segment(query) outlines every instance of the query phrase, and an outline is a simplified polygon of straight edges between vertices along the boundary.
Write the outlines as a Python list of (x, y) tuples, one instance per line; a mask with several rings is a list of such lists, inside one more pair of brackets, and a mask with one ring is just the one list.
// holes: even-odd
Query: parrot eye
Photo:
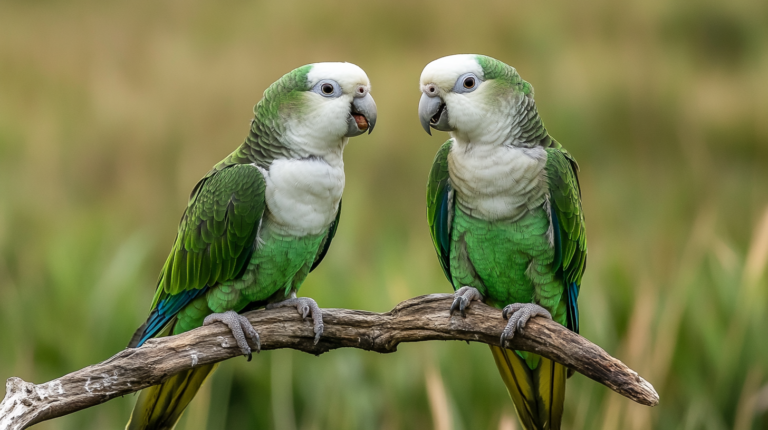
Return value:
[(327, 79), (319, 82), (310, 90), (325, 97), (333, 98), (341, 96), (342, 92), (340, 85), (336, 81)]
[(460, 76), (457, 80), (454, 87), (453, 92), (458, 93), (468, 93), (473, 91), (477, 89), (483, 81), (479, 78), (473, 73), (467, 73)]

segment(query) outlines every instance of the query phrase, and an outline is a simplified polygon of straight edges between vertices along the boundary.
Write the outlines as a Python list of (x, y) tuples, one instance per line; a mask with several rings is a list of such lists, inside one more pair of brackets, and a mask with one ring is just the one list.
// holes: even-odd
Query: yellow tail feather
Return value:
[(498, 369), (511, 397), (521, 423), (525, 430), (560, 430), (563, 409), (566, 375), (566, 368), (562, 365), (540, 356), (536, 369), (530, 369), (525, 360), (512, 351), (496, 346), (490, 346), (493, 355)]
[(177, 374), (160, 384), (142, 390), (140, 394), (129, 421), (125, 430), (169, 430), (173, 429), (185, 409), (207, 378), (211, 375), (219, 364), (202, 366)]

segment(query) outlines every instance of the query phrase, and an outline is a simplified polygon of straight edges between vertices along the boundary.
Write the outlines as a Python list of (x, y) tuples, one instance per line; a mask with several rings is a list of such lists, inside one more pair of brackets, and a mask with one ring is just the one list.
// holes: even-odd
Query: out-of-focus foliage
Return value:
[[(253, 107), (266, 86), (290, 69), (309, 62), (341, 60), (356, 63), (369, 72), (380, 121), (374, 134), (352, 140), (346, 151), (347, 184), (342, 222), (327, 259), (308, 279), (301, 292), (323, 305), (384, 311), (412, 295), (449, 291), (432, 249), (425, 219), (424, 186), (433, 155), (447, 135), (426, 136), (417, 122), (418, 77), (425, 63), (451, 53), (485, 53), (510, 63), (535, 87), (539, 109), (551, 133), (579, 160), (589, 239), (589, 261), (581, 295), (582, 333), (642, 373), (660, 391), (661, 405), (652, 409), (636, 405), (580, 375), (568, 384), (565, 420), (568, 429), (760, 429), (768, 427), (768, 50), (768, 3), (757, 0), (668, 2), (659, 0), (607, 1), (481, 2), (389, 0), (385, 2), (299, 1), (23, 1), (3, 1), (0, 11), (0, 380), (15, 375), (39, 383), (105, 359), (122, 348), (146, 315), (156, 280), (188, 195), (196, 180), (244, 139)], [(487, 347), (434, 342), (404, 346), (388, 357), (351, 349), (315, 357), (291, 351), (264, 352), (249, 363), (240, 358), (225, 363), (200, 393), (180, 425), (179, 430), (268, 428), (287, 429), (514, 429), (513, 411)], [(38, 426), (42, 429), (101, 429), (122, 427), (135, 400), (131, 396)]]

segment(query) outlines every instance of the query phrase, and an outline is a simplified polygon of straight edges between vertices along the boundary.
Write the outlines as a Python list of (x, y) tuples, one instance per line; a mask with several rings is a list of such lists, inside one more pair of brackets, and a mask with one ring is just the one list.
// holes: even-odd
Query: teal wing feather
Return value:
[(561, 147), (552, 147), (546, 149), (548, 155), (546, 167), (546, 171), (550, 194), (551, 213), (555, 238), (555, 267), (562, 275), (566, 288), (567, 309), (568, 313), (567, 324), (568, 328), (578, 333), (579, 329), (578, 306), (577, 300), (587, 259), (587, 247), (585, 221), (581, 203), (581, 195), (578, 177), (578, 166), (574, 158)]
[(257, 232), (265, 207), (265, 180), (258, 168), (249, 164), (238, 164), (219, 170), (213, 170), (195, 186), (180, 222), (174, 244), (159, 277), (157, 289), (147, 322), (139, 328), (130, 343), (129, 347), (139, 346), (149, 338), (158, 334), (184, 306), (203, 293), (208, 287), (237, 278), (245, 269), (254, 249)]
[(327, 253), (330, 247), (331, 242), (335, 236), (340, 220), (341, 211), (342, 205), (340, 200), (337, 210), (337, 214), (335, 219), (330, 226), (327, 233), (320, 246), (320, 249), (310, 270), (310, 272), (314, 270), (321, 262)]
[(431, 236), (442, 268), (447, 279), (452, 283), (452, 278), (450, 272), (450, 256), (451, 224), (453, 213), (453, 193), (450, 181), (448, 165), (448, 156), (454, 140), (450, 140), (442, 145), (435, 158), (429, 176), (427, 187), (427, 215)]

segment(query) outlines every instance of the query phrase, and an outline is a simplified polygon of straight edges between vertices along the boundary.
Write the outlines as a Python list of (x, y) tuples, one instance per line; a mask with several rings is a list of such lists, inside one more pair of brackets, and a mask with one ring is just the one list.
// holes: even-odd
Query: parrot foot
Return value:
[(247, 318), (231, 310), (223, 313), (216, 313), (208, 315), (204, 320), (203, 325), (205, 326), (217, 322), (225, 323), (231, 331), (242, 353), (248, 357), (248, 361), (251, 361), (252, 356), (252, 352), (247, 340), (246, 336), (255, 342), (257, 354), (260, 350), (260, 339), (258, 333), (253, 327)]
[(504, 347), (505, 340), (513, 338), (516, 331), (522, 331), (529, 319), (534, 316), (541, 316), (551, 320), (552, 317), (549, 311), (539, 305), (531, 303), (515, 303), (507, 305), (502, 312), (503, 319), (509, 319), (508, 323), (501, 335), (500, 342)]
[(473, 300), (482, 301), (483, 297), (480, 292), (476, 288), (468, 286), (463, 286), (454, 293), (454, 300), (450, 309), (450, 315), (453, 315), (456, 310), (460, 312), (462, 317), (465, 317), (465, 309), (469, 308)]
[(298, 298), (294, 297), (280, 302), (271, 303), (266, 306), (266, 310), (284, 307), (295, 307), (304, 320), (311, 315), (314, 325), (314, 331), (315, 335), (314, 340), (314, 344), (317, 344), (324, 331), (324, 327), (321, 310), (317, 304), (313, 299), (304, 297)]

